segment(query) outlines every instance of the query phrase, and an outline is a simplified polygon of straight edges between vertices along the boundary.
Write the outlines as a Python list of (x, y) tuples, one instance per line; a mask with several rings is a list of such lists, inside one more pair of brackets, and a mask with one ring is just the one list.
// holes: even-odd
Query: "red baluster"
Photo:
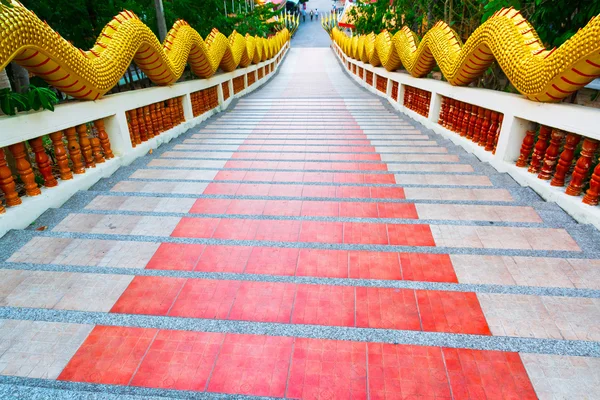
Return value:
[(0, 188), (5, 195), (6, 205), (9, 207), (15, 206), (21, 204), (22, 202), (18, 195), (12, 173), (6, 161), (5, 156), (4, 150), (0, 147)]
[(481, 146), (485, 146), (487, 142), (487, 136), (491, 122), (491, 110), (486, 109), (484, 113), (484, 118), (482, 122), (481, 131), (479, 140), (478, 145)]
[(54, 154), (59, 170), (60, 178), (63, 180), (68, 180), (73, 179), (73, 175), (69, 165), (67, 153), (63, 140), (63, 131), (59, 131), (49, 135), (53, 144), (54, 150)]
[(94, 161), (93, 156), (91, 145), (89, 138), (86, 124), (82, 124), (77, 127), (77, 131), (79, 135), (79, 141), (81, 152), (83, 156), (85, 163), (86, 168), (95, 168), (96, 166)]
[(590, 205), (595, 206), (599, 204), (600, 190), (600, 161), (596, 166), (590, 180), (589, 184), (589, 188), (586, 194), (583, 199), (583, 203)]
[(24, 184), (24, 187), (27, 195), (32, 196), (36, 196), (41, 194), (41, 191), (38, 185), (35, 181), (35, 177), (31, 165), (27, 159), (26, 148), (25, 143), (21, 142), (9, 146), (8, 148), (14, 157), (17, 171)]
[(550, 185), (560, 187), (564, 186), (567, 173), (568, 173), (571, 168), (573, 162), (574, 156), (574, 152), (575, 148), (582, 138), (578, 135), (572, 133), (568, 133), (565, 142), (564, 148), (556, 167), (556, 171)]
[(492, 154), (495, 154), (501, 129), (503, 121), (503, 114), (501, 113), (499, 113), (498, 124), (495, 134), (495, 135), (493, 143), (493, 147)]
[(115, 158), (111, 148), (110, 141), (107, 134), (105, 129), (104, 120), (101, 119), (94, 121), (94, 125), (98, 133), (97, 136), (99, 140), (102, 149), (104, 153), (104, 158), (109, 159)]
[(488, 151), (492, 151), (494, 147), (495, 140), (498, 128), (498, 120), (499, 116), (497, 112), (493, 111), (491, 113), (491, 121), (486, 138), (487, 138), (486, 143), (485, 150)]
[(71, 160), (73, 167), (73, 172), (76, 174), (81, 174), (85, 173), (85, 169), (82, 161), (82, 157), (81, 153), (80, 146), (77, 140), (77, 133), (75, 127), (65, 129), (65, 135), (67, 139), (68, 143), (67, 144)]
[(554, 171), (554, 168), (557, 162), (562, 141), (565, 135), (564, 133), (557, 129), (552, 129), (552, 131), (550, 143), (546, 150), (540, 173), (538, 174), (538, 178), (544, 180), (550, 180)]
[(471, 112), (469, 120), (467, 127), (467, 136), (466, 134), (467, 139), (468, 139), (472, 140), (475, 133), (475, 126), (476, 124), (479, 107), (472, 105), (471, 108)]
[(41, 137), (29, 140), (29, 143), (35, 155), (35, 158), (38, 169), (44, 180), (44, 185), (47, 187), (54, 187), (58, 185), (58, 183), (52, 172), (52, 166), (51, 161), (46, 152), (43, 146), (43, 142)]
[(471, 104), (467, 103), (465, 103), (464, 108), (464, 113), (463, 117), (461, 121), (460, 132), (460, 136), (466, 137), (468, 133), (468, 124), (471, 117)]
[(551, 133), (551, 129), (549, 127), (541, 125), (538, 137), (530, 162), (530, 166), (527, 170), (531, 173), (538, 173), (541, 167), (543, 157), (548, 146), (548, 140)]
[(479, 107), (477, 112), (476, 119), (472, 141), (475, 143), (479, 143), (480, 137), (481, 137), (482, 125), (485, 118), (485, 110), (483, 107)]
[(528, 130), (523, 140), (520, 152), (519, 158), (516, 163), (516, 167), (527, 167), (527, 162), (531, 153), (535, 139), (535, 132), (532, 130)]
[(594, 154), (598, 147), (598, 141), (587, 138), (586, 137), (583, 142), (580, 156), (577, 162), (569, 185), (566, 190), (566, 194), (573, 196), (577, 196), (581, 194), (583, 187), (584, 181), (588, 173), (591, 166), (591, 161)]

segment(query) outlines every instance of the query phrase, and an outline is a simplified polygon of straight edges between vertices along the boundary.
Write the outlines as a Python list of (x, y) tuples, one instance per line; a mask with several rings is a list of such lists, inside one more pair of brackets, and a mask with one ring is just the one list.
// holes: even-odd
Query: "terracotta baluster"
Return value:
[(491, 110), (485, 109), (481, 127), (480, 135), (478, 143), (479, 146), (485, 146), (487, 142), (487, 135), (491, 121)]
[(479, 107), (477, 112), (475, 125), (474, 127), (474, 131), (472, 139), (473, 142), (478, 144), (482, 133), (482, 125), (485, 118), (485, 108), (481, 107)]
[(497, 112), (493, 111), (491, 113), (491, 121), (486, 138), (486, 143), (485, 150), (488, 151), (493, 151), (496, 136), (498, 127), (499, 126), (498, 121), (499, 116)]
[(94, 125), (98, 133), (97, 136), (104, 154), (104, 159), (111, 159), (115, 157), (112, 151), (109, 138), (106, 132), (105, 127), (104, 120), (101, 119), (94, 121)]
[(29, 143), (35, 155), (35, 159), (38, 169), (44, 180), (44, 185), (47, 187), (54, 187), (58, 185), (58, 183), (54, 176), (52, 172), (52, 166), (51, 161), (46, 152), (43, 146), (43, 142), (41, 137), (29, 140)]
[(548, 146), (548, 140), (552, 130), (548, 127), (542, 125), (539, 132), (538, 139), (535, 145), (528, 170), (528, 172), (533, 173), (538, 173), (541, 167), (543, 157)]
[(582, 138), (578, 135), (572, 133), (568, 133), (566, 137), (564, 148), (561, 154), (558, 162), (556, 167), (556, 171), (550, 185), (560, 187), (564, 186), (567, 173), (568, 173), (571, 168), (573, 162), (574, 156), (574, 152), (575, 148)]
[(73, 167), (73, 172), (76, 174), (81, 174), (85, 173), (85, 169), (82, 160), (82, 156), (79, 144), (77, 140), (77, 133), (75, 127), (65, 129), (65, 135), (67, 139), (68, 143), (67, 143), (69, 154)]
[(163, 109), (162, 111), (163, 104), (162, 102), (158, 102), (157, 104), (156, 102), (156, 109), (158, 125), (159, 132), (161, 133), (165, 131), (163, 117)]
[(82, 124), (77, 126), (77, 130), (79, 137), (79, 141), (81, 152), (83, 156), (85, 163), (86, 168), (95, 168), (95, 164), (90, 140), (89, 140), (87, 128), (86, 124)]
[(461, 121), (460, 131), (459, 135), (464, 137), (468, 135), (468, 124), (471, 117), (471, 104), (467, 103), (465, 103), (464, 109), (464, 113), (463, 117)]
[(472, 105), (471, 109), (471, 113), (467, 128), (467, 139), (468, 139), (472, 140), (475, 133), (475, 127), (477, 120), (477, 118), (479, 107)]
[(599, 145), (598, 141), (587, 138), (586, 137), (583, 142), (580, 156), (575, 166), (570, 183), (566, 190), (566, 194), (573, 196), (578, 196), (582, 191), (585, 179), (591, 166), (591, 160)]
[(582, 201), (586, 204), (590, 205), (595, 206), (599, 204), (600, 190), (600, 161), (596, 166), (591, 177), (589, 184), (589, 188), (586, 193)]
[(452, 126), (453, 127), (452, 131), (456, 132), (460, 131), (462, 119), (464, 118), (464, 103), (463, 103), (459, 101), (455, 100), (456, 106), (456, 110)]
[(133, 133), (133, 129), (131, 123), (131, 121), (128, 116), (130, 115), (128, 114), (130, 113), (126, 112), (127, 118), (126, 117), (128, 129), (130, 137), (130, 141), (132, 145), (133, 149), (134, 148), (137, 146), (135, 142), (135, 139)]
[(495, 154), (498, 143), (499, 138), (503, 121), (503, 114), (499, 112), (498, 126), (496, 130), (493, 147), (492, 154)]
[(178, 112), (176, 108), (176, 103), (174, 99), (169, 99), (170, 104), (171, 120), (173, 124), (173, 126), (175, 126), (179, 125), (178, 118)]
[(136, 111), (137, 119), (140, 132), (140, 140), (143, 142), (147, 141), (149, 137), (148, 136), (146, 124), (144, 118), (143, 108), (138, 108)]
[(447, 101), (445, 97), (442, 97), (442, 102), (441, 104), (440, 111), (438, 119), (438, 125), (444, 126), (445, 115), (447, 111)]
[(7, 147), (14, 157), (17, 171), (24, 184), (24, 187), (27, 195), (32, 196), (36, 196), (41, 194), (41, 191), (38, 185), (35, 181), (35, 177), (30, 163), (27, 159), (26, 147), (24, 143), (20, 142)]
[(185, 119), (183, 108), (183, 102), (182, 97), (178, 97), (177, 100), (178, 109), (179, 113), (179, 122), (182, 123), (186, 120)]
[(148, 106), (144, 106), (143, 109), (145, 125), (146, 125), (148, 138), (150, 139), (156, 136), (150, 113), (150, 107)]
[(73, 178), (73, 175), (69, 165), (66, 148), (62, 139), (63, 137), (63, 131), (59, 131), (49, 135), (53, 144), (55, 160), (59, 168), (60, 179), (65, 180), (69, 180)]
[(156, 105), (154, 104), (150, 104), (149, 107), (149, 112), (150, 118), (153, 128), (153, 132), (156, 137), (160, 132), (159, 131), (159, 125), (157, 116), (156, 111)]
[(98, 163), (103, 163), (106, 161), (105, 160), (102, 154), (101, 146), (100, 141), (97, 137), (93, 137), (90, 141), (95, 162)]
[(173, 122), (171, 119), (171, 115), (170, 104), (168, 100), (164, 109), (165, 113), (165, 118), (167, 130), (173, 128)]
[(456, 111), (456, 101), (453, 99), (448, 98), (449, 104), (449, 111), (446, 120), (445, 126), (448, 130), (452, 130), (453, 125), (453, 121), (455, 117)]
[(132, 131), (136, 146), (137, 145), (142, 143), (140, 135), (140, 129), (138, 121), (137, 113), (136, 109), (133, 109), (129, 111), (130, 121), (132, 127)]
[(517, 160), (516, 165), (518, 167), (526, 167), (530, 155), (532, 150), (535, 139), (535, 132), (532, 130), (527, 130), (522, 143), (519, 159)]
[(552, 129), (551, 138), (550, 143), (546, 150), (543, 162), (542, 163), (542, 167), (538, 175), (538, 178), (544, 180), (550, 180), (553, 174), (555, 166), (557, 162), (560, 150), (565, 133), (557, 129)]
[(22, 200), (20, 199), (16, 190), (16, 186), (13, 177), (12, 172), (8, 166), (7, 162), (6, 162), (4, 150), (0, 147), (0, 188), (3, 192), (5, 196), (6, 204), (9, 207), (18, 205), (22, 203)]

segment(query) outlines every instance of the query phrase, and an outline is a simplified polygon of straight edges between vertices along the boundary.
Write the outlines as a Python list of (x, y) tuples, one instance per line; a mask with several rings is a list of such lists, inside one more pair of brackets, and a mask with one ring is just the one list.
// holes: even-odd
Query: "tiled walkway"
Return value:
[(443, 139), (411, 122), (353, 84), (338, 65), (329, 49), (292, 49), (277, 76), (267, 85), (192, 131), (74, 197), (61, 208), (48, 212), (28, 230), (9, 233), (0, 243), (0, 398), (113, 396), (150, 397), (188, 397), (203, 391), (208, 398), (220, 394), (317, 399), (591, 399), (600, 397), (600, 234), (590, 227), (577, 224), (558, 208)]

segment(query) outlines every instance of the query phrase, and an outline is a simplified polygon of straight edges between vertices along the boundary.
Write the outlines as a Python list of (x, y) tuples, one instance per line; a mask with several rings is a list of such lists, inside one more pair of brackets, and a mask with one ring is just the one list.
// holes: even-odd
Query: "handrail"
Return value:
[(433, 79), (417, 78), (406, 73), (391, 71), (352, 58), (346, 55), (341, 47), (333, 42), (332, 49), (348, 74), (371, 92), (387, 99), (393, 107), (437, 133), (446, 137), (483, 161), (488, 162), (499, 171), (508, 173), (523, 186), (530, 186), (545, 199), (554, 201), (580, 222), (593, 224), (600, 229), (600, 209), (597, 205), (600, 200), (600, 110), (594, 108), (565, 103), (558, 104), (533, 102), (519, 95), (486, 89), (454, 86), (449, 83)]
[(338, 29), (324, 22), (323, 27), (330, 32), (332, 39), (348, 57), (376, 66), (382, 66), (389, 71), (397, 70), (401, 65), (414, 77), (425, 77), (437, 64), (449, 83), (456, 86), (466, 86), (480, 76), (493, 62), (497, 62), (516, 89), (530, 100), (542, 102), (557, 102), (583, 87), (600, 75), (600, 18), (596, 17), (559, 47), (549, 50), (545, 49), (534, 28), (519, 12), (511, 7), (497, 12), (473, 32), (464, 45), (458, 34), (441, 20), (420, 39), (406, 26), (394, 35), (387, 31), (360, 36), (349, 37)]
[(123, 11), (104, 27), (94, 46), (87, 51), (76, 48), (16, 0), (12, 0), (12, 6), (0, 5), (0, 25), (4, 31), (0, 38), (0, 70), (5, 68), (9, 62), (14, 61), (61, 91), (77, 99), (96, 100), (115, 86), (133, 60), (154, 84), (171, 85), (180, 78), (187, 63), (191, 66), (192, 72), (200, 78), (209, 78), (220, 68), (227, 72), (271, 59), (289, 40), (289, 33), (286, 27), (270, 39), (241, 35), (234, 31), (228, 38), (214, 28), (205, 40), (183, 20), (177, 20), (162, 44), (145, 24), (131, 11)]

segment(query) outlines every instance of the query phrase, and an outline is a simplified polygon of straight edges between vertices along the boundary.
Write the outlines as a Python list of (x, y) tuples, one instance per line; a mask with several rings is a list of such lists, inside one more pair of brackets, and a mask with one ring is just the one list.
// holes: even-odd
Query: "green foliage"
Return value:
[[(48, 1), (32, 0), (22, 0), (23, 4), (37, 14), (39, 18), (46, 21), (51, 27), (76, 46), (85, 49), (90, 48), (94, 44), (102, 29), (111, 19), (121, 11), (128, 10), (133, 12), (158, 35), (154, 0), (57, 0)], [(246, 14), (246, 2), (242, 0), (234, 0), (235, 13), (232, 13), (231, 0), (226, 0), (228, 16), (225, 17), (224, 0), (163, 0), (165, 17), (168, 30), (178, 18), (185, 20), (205, 38), (214, 27), (228, 36), (235, 28), (242, 34), (265, 36), (273, 31), (273, 25), (265, 22), (274, 15), (272, 4), (257, 6), (251, 11), (248, 0), (248, 10)]]
[(427, 0), (393, 0), (391, 6), (389, 0), (378, 0), (372, 4), (369, 0), (359, 0), (360, 11), (354, 13), (356, 29), (356, 33), (365, 34), (372, 32), (377, 33), (384, 29), (394, 32), (406, 25), (414, 31), (422, 35), (439, 20), (446, 21), (465, 41), (475, 29), (495, 12), (504, 7), (513, 7), (521, 12), (534, 27), (545, 45), (549, 47), (559, 46), (589, 22), (592, 17), (600, 14), (600, 0)]
[(20, 93), (14, 92), (7, 88), (0, 90), (0, 108), (5, 115), (15, 115), (17, 111), (24, 111), (45, 109), (47, 110), (54, 111), (54, 105), (58, 103), (58, 99), (55, 93), (51, 89), (30, 85), (27, 92), (22, 94)]

